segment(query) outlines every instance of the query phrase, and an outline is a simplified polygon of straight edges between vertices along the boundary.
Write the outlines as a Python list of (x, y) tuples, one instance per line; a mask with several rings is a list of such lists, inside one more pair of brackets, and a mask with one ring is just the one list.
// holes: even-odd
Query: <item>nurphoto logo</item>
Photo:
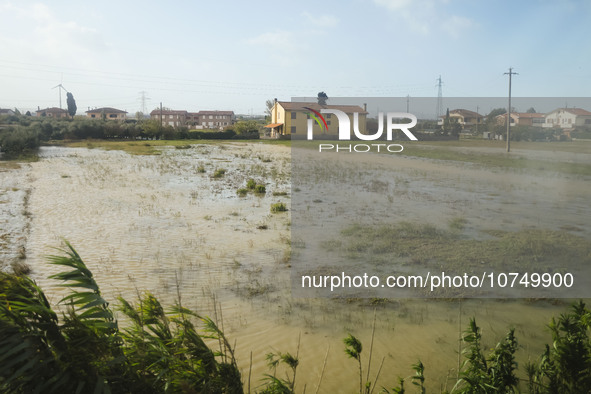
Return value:
[[(313, 127), (314, 121), (318, 124), (323, 131), (328, 130), (328, 126), (323, 114), (332, 114), (336, 116), (338, 120), (338, 139), (344, 141), (350, 141), (352, 137), (351, 130), (351, 121), (349, 117), (345, 112), (335, 109), (321, 109), (320, 112), (308, 107), (303, 107), (310, 111), (310, 119), (307, 120), (307, 140), (313, 140)], [(418, 140), (409, 129), (413, 127), (417, 124), (417, 119), (415, 115), (409, 113), (397, 112), (388, 112), (385, 117), (386, 119), (386, 141), (392, 141), (395, 130), (400, 130), (407, 136), (409, 140), (416, 141)], [(319, 144), (319, 152), (333, 150), (337, 152), (342, 151), (362, 153), (376, 150), (377, 152), (386, 151), (393, 153), (402, 152), (404, 146), (397, 144), (350, 144), (346, 146), (341, 146), (337, 144)], [(358, 140), (365, 141), (374, 141), (380, 139), (384, 132), (384, 112), (378, 112), (378, 130), (373, 134), (362, 134), (359, 127), (359, 112), (353, 112), (353, 134)], [(410, 119), (410, 123), (398, 123), (404, 119)]]

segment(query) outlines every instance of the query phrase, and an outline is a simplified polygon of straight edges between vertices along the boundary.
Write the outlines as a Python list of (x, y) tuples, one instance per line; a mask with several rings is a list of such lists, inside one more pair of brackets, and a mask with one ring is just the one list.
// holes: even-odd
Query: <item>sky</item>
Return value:
[[(498, 1), (464, 0), (397, 0), (303, 1), (293, 2), (259, 1), (61, 1), (0, 0), (0, 108), (17, 108), (22, 111), (59, 106), (59, 83), (74, 95), (80, 115), (90, 108), (113, 107), (134, 114), (145, 106), (146, 113), (159, 106), (191, 111), (208, 110), (232, 110), (238, 114), (264, 114), (266, 100), (276, 98), (287, 101), (293, 97), (314, 96), (322, 90), (330, 97), (438, 97), (437, 79), (441, 76), (444, 105), (446, 97), (506, 97), (508, 92), (508, 70), (513, 67), (512, 95), (518, 97), (587, 97), (591, 95), (591, 2), (564, 0)], [(67, 108), (63, 92), (62, 107)]]

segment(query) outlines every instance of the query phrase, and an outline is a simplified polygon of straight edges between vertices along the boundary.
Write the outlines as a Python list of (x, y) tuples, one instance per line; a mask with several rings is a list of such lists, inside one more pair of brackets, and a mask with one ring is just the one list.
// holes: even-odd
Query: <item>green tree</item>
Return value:
[(232, 128), (237, 134), (258, 133), (259, 129), (258, 124), (255, 120), (248, 120), (246, 121), (240, 121), (233, 125)]
[(72, 93), (68, 92), (67, 93), (67, 103), (68, 111), (69, 115), (73, 118), (76, 113), (77, 109), (76, 103)]
[(317, 101), (319, 105), (326, 105), (329, 98), (325, 92), (322, 91), (318, 93), (317, 97)]
[(270, 99), (269, 98), (266, 102), (265, 115), (270, 118), (272, 115), (272, 113), (271, 112), (274, 105), (274, 100)]
[(491, 111), (487, 116), (486, 122), (494, 122), (496, 117), (496, 116), (504, 114), (507, 112), (506, 108), (496, 108), (492, 110)]
[(532, 107), (531, 107), (525, 112), (528, 113), (537, 113), (535, 109)]

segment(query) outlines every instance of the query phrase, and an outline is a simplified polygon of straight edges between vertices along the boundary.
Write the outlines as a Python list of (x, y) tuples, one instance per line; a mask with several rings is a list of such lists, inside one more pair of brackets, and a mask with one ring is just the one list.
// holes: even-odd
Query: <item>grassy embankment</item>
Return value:
[(80, 140), (78, 141), (50, 141), (49, 145), (54, 145), (68, 147), (74, 147), (94, 149), (117, 150), (122, 150), (130, 154), (139, 155), (158, 155), (161, 153), (159, 148), (170, 146), (179, 149), (187, 148), (194, 144), (211, 144), (260, 143), (276, 145), (290, 146), (290, 141), (286, 140), (165, 140), (133, 141), (95, 140)]
[[(441, 160), (448, 160), (475, 164), (483, 166), (518, 170), (522, 169), (537, 172), (555, 172), (567, 174), (587, 176), (591, 174), (591, 163), (578, 163), (554, 160), (545, 160), (538, 158), (528, 158), (521, 154), (522, 151), (531, 151), (548, 152), (549, 156), (556, 152), (573, 153), (591, 153), (591, 143), (586, 141), (566, 142), (512, 142), (512, 152), (507, 153), (505, 143), (501, 141), (469, 140), (456, 141), (424, 142), (403, 144), (404, 148), (402, 155), (407, 156)], [(488, 152), (483, 152), (481, 148), (487, 148)]]

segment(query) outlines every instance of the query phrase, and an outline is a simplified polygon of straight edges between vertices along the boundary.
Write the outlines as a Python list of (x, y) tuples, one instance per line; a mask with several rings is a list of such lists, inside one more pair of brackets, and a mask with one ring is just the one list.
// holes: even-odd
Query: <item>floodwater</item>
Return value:
[[(180, 293), (183, 306), (216, 318), (235, 347), (246, 387), (257, 388), (267, 370), (264, 357), (270, 352), (299, 352), (300, 361), (295, 391), (315, 392), (320, 380), (320, 393), (356, 392), (358, 372), (356, 361), (347, 358), (342, 340), (350, 332), (364, 342), (363, 363), (368, 361), (374, 313), (376, 318), (370, 379), (374, 379), (383, 361), (378, 386), (393, 387), (399, 378), (412, 375), (411, 365), (420, 358), (426, 369), (427, 385), (433, 390), (452, 386), (445, 382), (457, 375), (459, 334), (473, 315), (482, 329), (484, 349), (489, 349), (514, 326), (520, 346), (518, 354), (520, 365), (539, 356), (551, 335), (544, 328), (550, 317), (565, 311), (565, 303), (513, 300), (393, 300), (373, 305), (371, 300), (293, 298), (290, 291), (291, 212), (270, 213), (270, 205), (279, 201), (290, 205), (292, 191), (290, 184), (291, 160), (289, 148), (255, 143), (194, 144), (190, 149), (163, 148), (160, 156), (133, 156), (123, 152), (93, 149), (46, 147), (41, 149), (41, 161), (0, 173), (1, 258), (4, 269), (24, 252), (33, 277), (56, 304), (65, 293), (57, 282), (46, 277), (61, 270), (47, 263), (45, 256), (58, 253), (64, 239), (72, 244), (95, 275), (105, 298), (115, 304), (119, 295), (133, 302), (141, 292), (150, 291), (166, 305), (171, 305)], [(392, 159), (399, 175), (391, 186), (375, 182), (366, 188), (394, 188), (404, 220), (430, 220), (442, 224), (457, 216), (469, 217), (467, 231), (478, 232), (482, 220), (489, 226), (557, 228), (567, 220), (578, 235), (590, 237), (588, 179), (556, 175), (544, 176), (502, 171), (496, 172), (468, 165), (398, 157)], [(266, 186), (266, 195), (237, 196), (236, 189), (244, 187), (249, 177)], [(212, 178), (216, 169), (226, 169), (224, 177)], [(479, 208), (479, 196), (487, 201), (484, 209)], [(329, 207), (330, 196), (317, 203)], [(589, 160), (589, 156), (576, 156), (578, 160)]]

